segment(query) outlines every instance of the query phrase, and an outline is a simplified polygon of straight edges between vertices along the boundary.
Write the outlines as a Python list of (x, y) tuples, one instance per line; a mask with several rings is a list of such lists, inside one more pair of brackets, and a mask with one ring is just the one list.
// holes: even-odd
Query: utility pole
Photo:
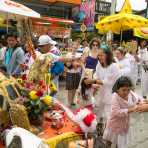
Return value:
[(111, 14), (115, 14), (116, 10), (116, 6), (117, 0), (112, 0), (111, 5)]
[(147, 2), (146, 13), (146, 18), (148, 18), (148, 0), (144, 0)]

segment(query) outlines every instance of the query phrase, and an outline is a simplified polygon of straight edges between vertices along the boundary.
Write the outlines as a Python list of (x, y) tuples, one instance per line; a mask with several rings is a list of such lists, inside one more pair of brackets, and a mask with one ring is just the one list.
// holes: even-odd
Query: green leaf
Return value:
[(30, 101), (31, 105), (35, 105), (36, 103), (36, 101), (34, 100), (32, 100)]

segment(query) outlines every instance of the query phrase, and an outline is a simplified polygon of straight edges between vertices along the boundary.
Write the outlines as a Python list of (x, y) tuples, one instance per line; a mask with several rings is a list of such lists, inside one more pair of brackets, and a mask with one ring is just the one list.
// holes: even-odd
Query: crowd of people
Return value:
[[(111, 46), (106, 43), (102, 42), (97, 38), (93, 38), (88, 44), (87, 40), (79, 41), (81, 40), (75, 40), (70, 43), (66, 55), (62, 55), (62, 54), (55, 44), (59, 44), (47, 35), (42, 35), (38, 38), (37, 47), (34, 52), (35, 52), (36, 58), (40, 58), (41, 56), (46, 54), (52, 59), (52, 65), (50, 65), (49, 66), (48, 72), (51, 73), (53, 81), (57, 88), (57, 92), (60, 90), (59, 85), (59, 77), (64, 70), (66, 71), (66, 88), (68, 91), (67, 99), (69, 108), (73, 108), (79, 102), (80, 107), (86, 107), (94, 111), (97, 117), (98, 123), (102, 118), (106, 128), (102, 137), (113, 144), (118, 146), (118, 148), (126, 148), (127, 141), (127, 137), (129, 125), (129, 114), (132, 112), (139, 112), (148, 111), (148, 104), (146, 100), (147, 96), (148, 80), (148, 44), (146, 41), (142, 41), (136, 53), (134, 52), (128, 52), (126, 48), (117, 45), (116, 47)], [(7, 35), (6, 40), (8, 44), (0, 49), (0, 58), (1, 64), (0, 69), (4, 71), (8, 74), (13, 76), (18, 77), (23, 74), (28, 74), (31, 67), (34, 64), (35, 60), (33, 56), (29, 51), (26, 44), (22, 47), (18, 42), (16, 34), (12, 33)], [(139, 77), (141, 78), (141, 82), (142, 98), (134, 92), (134, 88), (136, 87)], [(52, 66), (54, 63), (58, 63), (56, 68), (56, 72), (52, 70)], [(75, 97), (78, 92), (80, 97), (78, 102), (75, 102)], [(38, 69), (38, 73), (40, 73), (40, 69)]]

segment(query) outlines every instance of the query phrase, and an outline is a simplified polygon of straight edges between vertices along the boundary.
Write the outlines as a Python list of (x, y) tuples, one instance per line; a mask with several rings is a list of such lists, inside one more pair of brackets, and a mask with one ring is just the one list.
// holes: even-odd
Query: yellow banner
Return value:
[(140, 37), (141, 38), (148, 39), (148, 27), (146, 28), (142, 28), (134, 29), (134, 36)]

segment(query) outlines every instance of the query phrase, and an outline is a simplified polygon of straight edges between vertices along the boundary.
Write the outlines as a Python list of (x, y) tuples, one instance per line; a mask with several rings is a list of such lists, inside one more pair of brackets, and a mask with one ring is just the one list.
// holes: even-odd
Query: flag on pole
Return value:
[(131, 5), (129, 1), (130, 0), (125, 0), (124, 4), (123, 5), (121, 11), (120, 9), (120, 13), (132, 13), (132, 10)]

